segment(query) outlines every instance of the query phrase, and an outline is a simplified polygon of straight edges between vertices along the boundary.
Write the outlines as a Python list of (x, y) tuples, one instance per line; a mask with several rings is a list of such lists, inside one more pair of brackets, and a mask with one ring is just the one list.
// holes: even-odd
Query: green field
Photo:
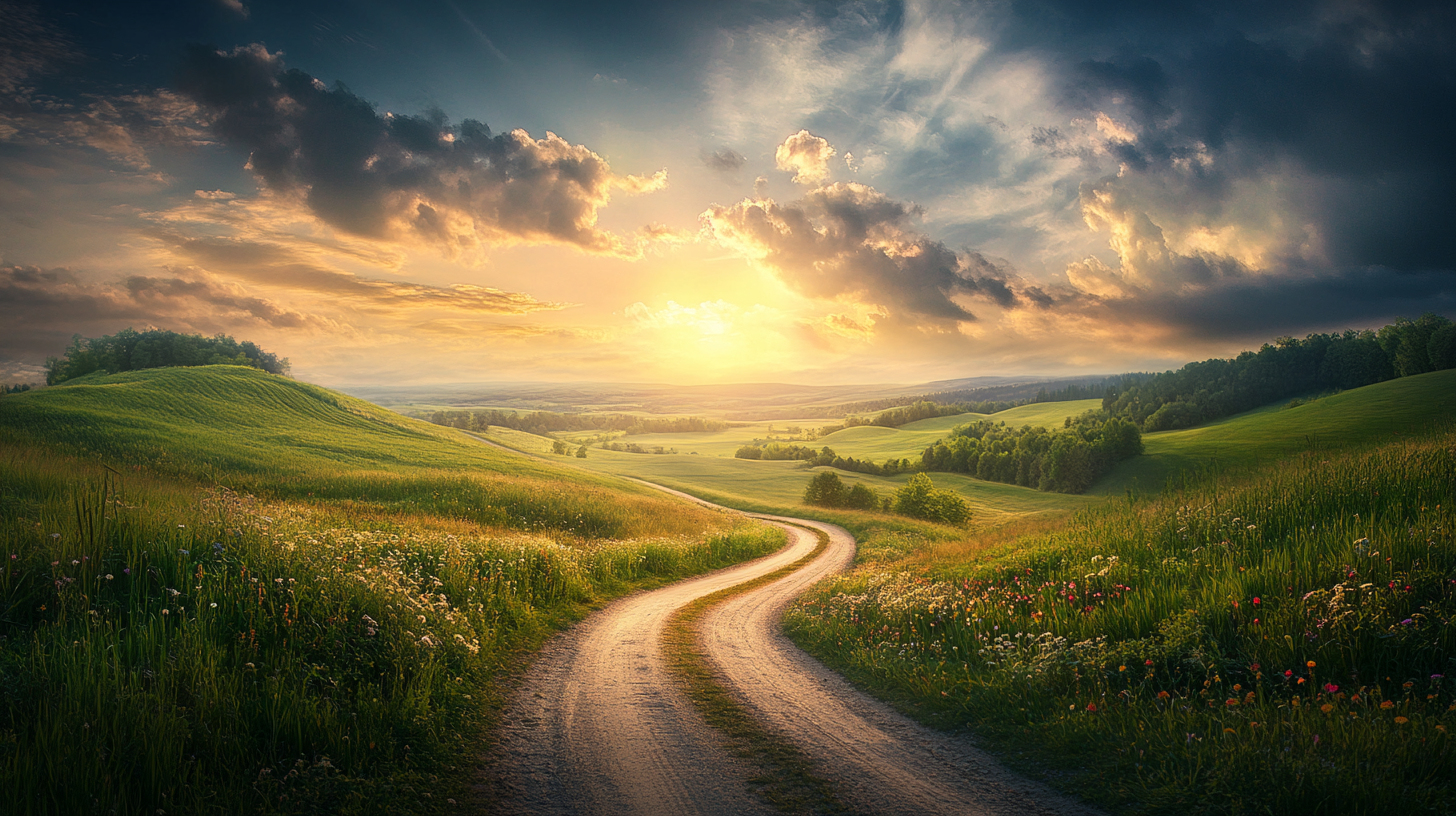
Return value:
[[(1359, 443), (1344, 451), (1308, 451), (1196, 481), (1154, 498), (1113, 498), (1064, 520), (1016, 525), (955, 540), (855, 528), (861, 545), (857, 569), (812, 589), (786, 615), (785, 629), (802, 648), (913, 716), (944, 728), (968, 727), (1012, 765), (1115, 812), (1140, 815), (1456, 813), (1456, 543), (1456, 431), (1447, 430), (1397, 435), (1361, 397), (1389, 411), (1403, 398), (1426, 399), (1450, 377), (1362, 388), (1326, 409), (1324, 430), (1348, 428)], [(1246, 414), (1243, 427), (1279, 427), (1275, 413)], [(1443, 413), (1428, 405), (1405, 416), (1407, 422)], [(1236, 443), (1238, 419), (1219, 426)]]
[[(638, 454), (590, 449), (586, 459), (552, 456), (551, 439), (493, 426), (486, 438), (503, 445), (599, 473), (633, 477), (668, 486), (735, 507), (771, 508), (788, 513), (805, 509), (801, 503), (804, 490), (813, 474), (826, 468), (807, 469), (798, 461), (764, 461), (686, 454)], [(1029, 488), (978, 480), (965, 475), (936, 473), (932, 477), (937, 486), (951, 489), (966, 499), (982, 524), (1003, 524), (1021, 517), (1065, 512), (1097, 501), (1087, 497), (1037, 491)], [(909, 475), (886, 477), (836, 471), (847, 486), (860, 481), (885, 496), (909, 481)]]
[(1331, 450), (1420, 431), (1456, 416), (1456, 370), (1448, 370), (1404, 377), (1329, 396), (1292, 408), (1283, 408), (1287, 401), (1189, 429), (1144, 434), (1145, 454), (1125, 462), (1092, 488), (1093, 494), (1114, 495), (1133, 489), (1157, 492), (1168, 478), (1182, 471), (1195, 472), (1210, 466), (1238, 470), (1274, 463), (1307, 450)]
[(506, 452), (330, 391), (240, 367), (141, 370), (0, 398), (0, 602), (0, 782), (6, 814), (139, 813), (451, 813), (453, 801), (467, 801), (508, 675), (551, 634), (610, 597), (764, 554), (782, 545), (782, 534), (618, 478)]

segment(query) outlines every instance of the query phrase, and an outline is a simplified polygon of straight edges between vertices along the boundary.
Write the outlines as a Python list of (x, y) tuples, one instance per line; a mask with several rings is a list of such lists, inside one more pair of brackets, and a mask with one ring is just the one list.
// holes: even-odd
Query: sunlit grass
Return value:
[[(431, 430), (314, 388), (224, 369), (188, 369), (119, 383), (144, 394), (108, 403), (103, 384), (46, 389), (43, 403), (4, 400), (0, 453), (0, 797), (3, 813), (450, 813), (464, 798), (499, 702), (502, 678), (556, 629), (611, 596), (769, 553), (782, 544), (782, 534), (609, 477), (553, 467)], [(169, 388), (189, 393), (190, 408), (168, 397)], [(278, 393), (300, 402), (268, 403)]]
[(1081, 512), (1064, 528), (1006, 527), (977, 541), (914, 547), (901, 558), (877, 560), (812, 592), (789, 613), (786, 627), (797, 642), (838, 668), (946, 725), (964, 723), (1080, 794), (1130, 813), (1370, 813), (1450, 811), (1456, 769), (1449, 729), (1456, 728), (1456, 506), (1456, 434), (1449, 433), (1345, 454), (1311, 453), (1239, 480), (1203, 481), (1155, 500), (1121, 501)]

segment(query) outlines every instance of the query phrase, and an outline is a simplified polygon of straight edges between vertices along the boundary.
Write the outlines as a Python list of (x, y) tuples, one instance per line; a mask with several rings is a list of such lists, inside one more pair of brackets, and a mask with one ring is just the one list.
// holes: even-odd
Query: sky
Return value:
[(291, 361), (295, 377), (330, 385), (494, 381), (908, 383), (986, 375), (1082, 375), (1165, 369), (1310, 332), (1372, 328), (1429, 311), (1456, 317), (1456, 4), (1441, 2), (879, 2), (555, 3), (208, 0), (136, 3), (0, 2), (0, 381), (28, 380), (73, 337), (152, 327), (249, 339)]

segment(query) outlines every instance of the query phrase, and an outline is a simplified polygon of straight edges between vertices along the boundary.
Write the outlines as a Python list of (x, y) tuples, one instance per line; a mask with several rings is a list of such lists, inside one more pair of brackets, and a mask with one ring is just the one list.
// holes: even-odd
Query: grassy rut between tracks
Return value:
[[(5, 813), (444, 813), (467, 804), (475, 756), (495, 718), (504, 677), (553, 632), (608, 598), (765, 554), (779, 546), (779, 536), (730, 516), (590, 474), (564, 470), (450, 439), (425, 426), (324, 391), (266, 375), (223, 368), (147, 371), (0, 400), (0, 779)], [(151, 399), (175, 408), (147, 413)]]
[(1231, 480), (1208, 476), (1152, 499), (1120, 500), (1080, 512), (1064, 525), (1004, 530), (957, 544), (936, 542), (904, 558), (876, 559), (877, 539), (862, 540), (862, 567), (811, 590), (788, 612), (785, 629), (802, 648), (933, 724), (970, 726), (1021, 769), (1041, 770), (1050, 781), (1102, 805), (1127, 813), (1451, 813), (1456, 806), (1456, 525), (1456, 434), (1448, 431), (1344, 453), (1310, 452)]
[(836, 798), (831, 785), (815, 775), (812, 761), (798, 748), (767, 728), (732, 695), (700, 646), (699, 622), (714, 606), (785, 577), (810, 563), (827, 549), (830, 537), (821, 531), (811, 530), (819, 538), (816, 548), (799, 560), (755, 579), (706, 595), (678, 609), (669, 619), (662, 643), (670, 666), (687, 696), (709, 724), (724, 734), (729, 752), (752, 763), (759, 771), (751, 781), (758, 793), (784, 813), (843, 813), (847, 810)]

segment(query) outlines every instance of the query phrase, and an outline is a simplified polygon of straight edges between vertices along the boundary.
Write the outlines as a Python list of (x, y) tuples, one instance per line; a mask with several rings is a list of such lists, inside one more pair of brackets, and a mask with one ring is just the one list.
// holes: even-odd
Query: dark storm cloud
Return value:
[(1191, 172), (1188, 206), (1215, 213), (1235, 184), (1245, 180), (1262, 181), (1296, 172), (1318, 181), (1318, 187), (1289, 205), (1325, 235), (1330, 261), (1338, 266), (1386, 265), (1405, 269), (1456, 268), (1456, 244), (1449, 240), (1450, 225), (1456, 222), (1456, 152), (1449, 149), (1456, 131), (1456, 4), (1446, 2), (1275, 4), (1277, 11), (1237, 5), (1216, 11), (1196, 4), (1179, 4), (1152, 20), (1115, 10), (1098, 12), (1125, 22), (1114, 47), (1111, 33), (1091, 28), (1077, 43), (1082, 51), (1102, 54), (1066, 64), (1062, 81), (1067, 105), (1086, 114), (1111, 110), (1137, 124), (1137, 141), (1108, 144), (1109, 151), (1134, 175), (1162, 176), (1205, 150), (1211, 160)]
[(614, 189), (640, 193), (665, 186), (665, 173), (646, 178), (616, 176), (600, 155), (550, 134), (537, 141), (522, 131), (494, 135), (483, 123), (467, 119), (454, 128), (438, 110), (420, 117), (382, 113), (340, 84), (330, 88), (304, 72), (286, 69), (279, 57), (256, 45), (224, 53), (201, 47), (189, 48), (178, 75), (177, 89), (211, 114), (213, 131), (227, 144), (250, 152), (249, 168), (271, 191), (299, 197), (319, 219), (351, 233), (378, 238), (415, 236), (459, 251), (481, 244), (554, 241), (599, 254), (634, 255), (638, 250), (596, 226), (598, 209), (608, 202)]
[(784, 205), (769, 199), (748, 199), (731, 206), (713, 206), (702, 217), (717, 241), (772, 268), (780, 279), (804, 295), (822, 298), (848, 297), (889, 308), (898, 316), (948, 322), (976, 320), (976, 316), (951, 299), (957, 295), (968, 295), (1006, 307), (1020, 300), (1005, 271), (977, 253), (958, 253), (914, 229), (911, 222), (920, 210), (858, 183), (838, 183), (810, 190), (801, 200)]
[(133, 324), (166, 323), (171, 329), (213, 331), (239, 326), (266, 326), (289, 329), (337, 329), (331, 321), (296, 311), (271, 301), (249, 295), (237, 287), (197, 278), (134, 276), (109, 284), (88, 283), (69, 269), (11, 265), (0, 266), (0, 357), (33, 360), (60, 353), (71, 334), (109, 333)]
[(1384, 268), (1368, 268), (1319, 277), (1269, 276), (1245, 280), (1191, 294), (1172, 292), (1147, 294), (1134, 298), (1102, 300), (1090, 307), (1095, 310), (1104, 309), (1114, 317), (1127, 322), (1165, 326), (1172, 333), (1198, 340), (1254, 340), (1267, 337), (1271, 326), (1281, 327), (1280, 332), (1296, 333), (1349, 326), (1360, 327), (1378, 325), (1398, 316), (1415, 317), (1427, 312), (1456, 314), (1456, 273), (1446, 271), (1400, 272)]

